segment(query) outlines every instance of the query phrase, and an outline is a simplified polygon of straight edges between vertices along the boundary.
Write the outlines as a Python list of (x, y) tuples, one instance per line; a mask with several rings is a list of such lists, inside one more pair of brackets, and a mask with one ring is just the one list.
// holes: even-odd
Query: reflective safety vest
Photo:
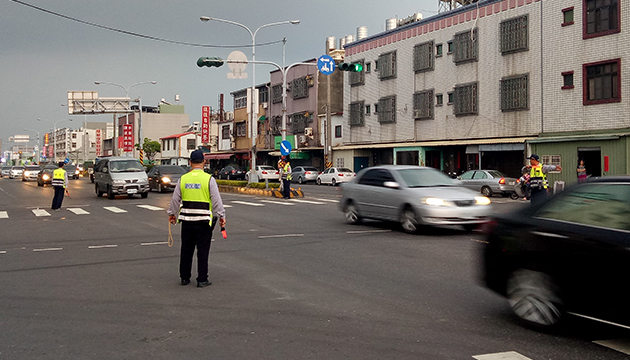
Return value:
[(182, 204), (178, 218), (179, 221), (208, 221), (210, 225), (212, 222), (212, 204), (209, 187), (211, 176), (200, 169), (195, 169), (181, 176), (180, 181), (180, 187), (182, 198)]
[(66, 172), (63, 168), (58, 168), (53, 171), (53, 177), (51, 182), (52, 186), (62, 187), (66, 188), (65, 181), (65, 176)]
[(532, 166), (530, 173), (530, 184), (531, 188), (536, 189), (542, 190), (543, 189), (547, 189), (548, 185), (546, 174), (543, 173), (542, 168), (542, 163), (536, 166)]
[(286, 180), (292, 180), (291, 168), (289, 163), (288, 162), (284, 164), (283, 171), (283, 178), (286, 178)]

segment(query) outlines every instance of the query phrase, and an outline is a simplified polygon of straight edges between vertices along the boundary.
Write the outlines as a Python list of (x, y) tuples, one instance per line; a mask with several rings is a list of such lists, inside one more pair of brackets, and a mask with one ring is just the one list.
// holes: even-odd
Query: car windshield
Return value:
[(11, 168), (14, 170), (24, 170), (24, 167), (22, 166), (15, 166)]
[(138, 160), (122, 160), (118, 161), (110, 161), (110, 168), (111, 172), (136, 172), (145, 171), (141, 165)]
[(421, 168), (417, 169), (407, 169), (399, 170), (398, 172), (409, 188), (422, 187), (449, 186), (454, 186), (453, 180), (444, 174), (434, 169), (424, 169)]
[(172, 165), (174, 166), (170, 166), (160, 167), (159, 169), (161, 173), (168, 174), (182, 174), (186, 173), (186, 170), (180, 166)]
[(29, 170), (38, 170), (41, 168), (38, 166), (28, 166), (24, 169)]
[(500, 178), (505, 176), (500, 172), (495, 170), (494, 170), (490, 171), (487, 172), (494, 178)]
[(276, 170), (271, 166), (260, 166), (260, 169), (263, 170)]
[(347, 168), (340, 168), (339, 167), (338, 172), (350, 173), (354, 172), (353, 171)]

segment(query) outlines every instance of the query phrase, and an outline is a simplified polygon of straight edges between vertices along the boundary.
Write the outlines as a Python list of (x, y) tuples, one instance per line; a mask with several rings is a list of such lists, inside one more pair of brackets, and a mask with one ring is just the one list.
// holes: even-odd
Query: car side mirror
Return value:
[(394, 181), (386, 181), (383, 183), (384, 187), (385, 187), (393, 189), (398, 189), (400, 188), (400, 184)]

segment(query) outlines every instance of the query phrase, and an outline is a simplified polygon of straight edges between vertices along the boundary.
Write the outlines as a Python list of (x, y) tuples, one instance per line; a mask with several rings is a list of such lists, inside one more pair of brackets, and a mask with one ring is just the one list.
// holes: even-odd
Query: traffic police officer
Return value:
[(539, 155), (533, 154), (528, 157), (530, 164), (522, 168), (523, 172), (526, 170), (530, 170), (530, 176), (531, 204), (534, 205), (543, 200), (547, 196), (548, 183), (546, 174), (550, 171), (560, 171), (562, 170), (561, 166), (551, 165), (544, 165), (539, 162)]
[(283, 198), (290, 199), (291, 193), (292, 169), (289, 160), (283, 155), (280, 164), (280, 177), (282, 182), (283, 188)]
[(197, 248), (197, 266), (198, 270), (197, 287), (204, 287), (212, 284), (208, 279), (208, 260), (213, 230), (217, 220), (213, 215), (217, 215), (220, 226), (224, 228), (226, 221), (224, 208), (217, 184), (214, 178), (203, 170), (204, 156), (202, 150), (196, 150), (191, 153), (190, 159), (191, 163), (191, 171), (181, 176), (174, 190), (168, 212), (170, 224), (174, 224), (179, 220), (182, 224), (181, 236), (180, 271), (181, 285), (186, 285), (190, 283), (192, 264), (195, 247)]
[(58, 169), (53, 170), (53, 177), (51, 183), (54, 189), (54, 195), (51, 208), (53, 210), (58, 210), (61, 208), (64, 196), (64, 191), (67, 193), (68, 178), (67, 173), (63, 168), (65, 162), (58, 162)]

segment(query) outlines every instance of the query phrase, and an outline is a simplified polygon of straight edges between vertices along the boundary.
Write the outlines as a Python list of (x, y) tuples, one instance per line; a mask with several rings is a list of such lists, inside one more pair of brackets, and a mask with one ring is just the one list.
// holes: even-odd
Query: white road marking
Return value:
[(318, 198), (314, 198), (314, 200), (320, 201), (331, 202), (338, 203), (339, 201), (340, 200), (328, 199)]
[(533, 360), (518, 353), (513, 351), (508, 352), (497, 353), (489, 354), (477, 355), (472, 357), (477, 360)]
[(268, 235), (258, 236), (259, 239), (271, 238), (275, 238), (294, 237), (302, 237), (305, 235), (303, 234), (284, 234), (280, 235)]
[(119, 246), (117, 245), (101, 245), (97, 246), (88, 246), (88, 249), (92, 249), (109, 248), (113, 248)]
[(263, 200), (262, 200), (260, 201), (263, 202), (272, 204), (276, 204), (285, 205), (294, 206), (295, 204), (290, 203), (282, 201)]
[(168, 242), (153, 242), (151, 243), (142, 243), (139, 245), (144, 246), (159, 245), (168, 244)]
[(630, 339), (611, 339), (613, 340), (608, 340), (594, 341), (596, 344), (607, 347), (614, 350), (618, 351), (622, 353), (630, 355)]
[(256, 203), (247, 202), (241, 201), (232, 201), (232, 203), (243, 204), (243, 205), (256, 206), (265, 206), (264, 204)]
[(163, 208), (150, 205), (137, 205), (138, 207), (143, 208), (154, 211), (162, 210), (166, 210)]
[(9, 218), (8, 213), (7, 211), (0, 211), (0, 218)]
[(5, 254), (8, 252), (6, 251), (0, 251), (0, 254)]
[(350, 234), (355, 234), (372, 233), (378, 233), (391, 232), (391, 230), (356, 230), (354, 231), (348, 231), (345, 233)]
[(230, 208), (234, 206), (231, 205), (223, 204), (224, 208)]
[(117, 213), (125, 213), (128, 211), (115, 207), (104, 207), (104, 209), (105, 209), (112, 212)]
[(58, 251), (64, 249), (62, 248), (44, 248), (42, 249), (33, 249), (34, 252), (53, 251)]
[(320, 205), (324, 204), (323, 202), (319, 202), (306, 200), (296, 199), (290, 199), (289, 201), (301, 203), (315, 204)]
[(77, 215), (81, 215), (90, 214), (90, 213), (80, 208), (68, 208), (67, 210), (71, 211), (72, 212)]
[(42, 209), (33, 209), (32, 211), (37, 217), (46, 216), (52, 216), (46, 210)]

